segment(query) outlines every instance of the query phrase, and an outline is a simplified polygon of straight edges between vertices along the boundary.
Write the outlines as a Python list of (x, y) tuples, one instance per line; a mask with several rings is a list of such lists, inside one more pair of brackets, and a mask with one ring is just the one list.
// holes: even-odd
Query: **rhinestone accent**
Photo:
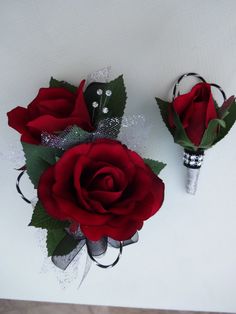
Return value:
[(105, 96), (109, 96), (108, 97), (112, 95), (112, 91), (110, 90), (106, 90), (105, 94), (107, 95)]
[(102, 110), (104, 114), (107, 114), (109, 110), (108, 109), (107, 107), (104, 107), (103, 110)]
[(102, 89), (98, 89), (97, 91), (97, 95), (99, 95), (99, 96), (103, 94), (103, 90)]
[(95, 100), (92, 104), (93, 108), (97, 108), (99, 105)]
[(203, 159), (204, 153), (199, 154), (199, 153), (197, 154), (193, 152), (190, 153), (185, 151), (184, 154), (183, 158), (184, 164), (186, 167), (195, 169), (200, 168), (203, 162)]

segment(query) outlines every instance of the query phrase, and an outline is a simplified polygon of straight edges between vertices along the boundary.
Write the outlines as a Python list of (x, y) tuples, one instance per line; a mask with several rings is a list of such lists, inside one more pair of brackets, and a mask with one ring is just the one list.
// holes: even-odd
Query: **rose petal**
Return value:
[[(90, 144), (80, 144), (66, 151), (60, 159), (55, 166), (55, 183), (53, 189), (55, 194), (61, 196), (66, 193), (67, 197), (71, 194), (77, 197), (78, 195), (79, 203), (85, 208), (89, 209), (89, 206), (86, 201), (81, 190), (80, 179), (82, 168), (91, 162), (87, 157), (83, 156), (87, 154), (90, 148)], [(74, 193), (72, 192), (74, 188)]]
[(196, 103), (193, 103), (192, 108), (193, 108), (190, 119), (189, 120), (188, 126), (186, 128), (186, 132), (190, 140), (197, 146), (201, 143), (202, 138), (205, 131), (205, 127), (206, 107), (206, 103), (204, 102), (200, 102)]
[(40, 115), (40, 112), (38, 107), (38, 103), (45, 100), (48, 101), (58, 99), (66, 99), (69, 103), (74, 103), (76, 95), (64, 88), (53, 88), (49, 87), (51, 88), (43, 88), (39, 89), (38, 95), (35, 98), (28, 106), (28, 110), (30, 118), (34, 119)]
[(90, 117), (84, 97), (83, 90), (85, 82), (85, 80), (82, 80), (77, 90), (77, 97), (75, 103), (74, 109), (72, 113), (72, 117), (79, 117), (82, 122), (83, 120), (83, 125), (85, 125), (86, 130), (91, 131), (94, 129), (91, 123), (91, 121)]
[(28, 127), (30, 131), (36, 134), (43, 132), (53, 133), (57, 131), (62, 131), (66, 129), (67, 127), (71, 126), (76, 125), (88, 131), (87, 124), (78, 117), (59, 118), (49, 115), (43, 115), (27, 123), (27, 127)]
[(155, 176), (155, 180), (153, 182), (153, 187), (151, 191), (154, 198), (154, 200), (153, 204), (152, 209), (150, 212), (150, 216), (147, 218), (145, 218), (145, 220), (152, 216), (160, 209), (162, 205), (164, 200), (165, 190), (165, 185), (163, 181), (161, 179), (153, 174), (153, 176)]
[(138, 198), (136, 194), (134, 193), (133, 197), (128, 196), (124, 202), (116, 203), (115, 206), (110, 209), (112, 213), (117, 215), (116, 218), (123, 215), (123, 216), (127, 215), (130, 219), (139, 220), (145, 220), (149, 218), (155, 214), (161, 207), (164, 200), (164, 185), (163, 181), (152, 173), (152, 178), (150, 187), (148, 189), (144, 189), (146, 193), (142, 194), (142, 198)]
[(121, 200), (117, 202), (110, 207), (110, 210), (113, 214), (118, 215), (124, 215), (126, 216), (131, 214), (134, 209), (135, 205), (135, 202), (130, 202), (130, 199), (128, 198), (124, 198), (124, 200)]
[(123, 191), (127, 185), (127, 179), (125, 176), (124, 172), (122, 171), (118, 168), (114, 166), (108, 165), (104, 165), (106, 166), (102, 167), (95, 172), (94, 173), (89, 182), (87, 186), (88, 190), (94, 190), (101, 191), (106, 190), (113, 191)]
[(27, 124), (29, 118), (28, 115), (27, 109), (19, 106), (7, 113), (8, 119), (8, 125), (16, 130), (20, 133), (27, 132), (26, 124)]
[(111, 164), (111, 165), (120, 169), (126, 174), (128, 181), (132, 180), (132, 178), (135, 172), (135, 169), (133, 164), (131, 161), (127, 151), (127, 148), (122, 145), (118, 142), (112, 140), (106, 141), (102, 140), (104, 141), (98, 141), (94, 142), (91, 148), (90, 154), (90, 158), (94, 160), (101, 160), (104, 162)]
[(139, 167), (144, 169), (145, 171), (146, 169), (146, 164), (144, 162), (143, 158), (142, 158), (135, 152), (131, 150), (129, 150), (127, 151), (130, 158), (133, 164), (134, 164)]
[(132, 202), (139, 201), (143, 199), (146, 195), (150, 193), (150, 192), (153, 188), (152, 183), (153, 185), (152, 174), (151, 170), (146, 168), (146, 166), (145, 165), (145, 170), (139, 167), (136, 168), (136, 171), (132, 181), (125, 191), (125, 198), (127, 198)]
[(101, 225), (105, 224), (110, 218), (110, 214), (106, 212), (102, 214), (94, 212), (88, 211), (84, 208), (74, 202), (70, 200), (65, 199), (61, 197), (57, 197), (58, 202), (59, 210), (64, 212), (64, 216), (65, 215), (72, 221), (77, 222), (77, 223), (86, 225), (88, 224), (92, 226)]
[(57, 197), (55, 199), (52, 192), (52, 187), (54, 183), (54, 166), (50, 167), (41, 175), (38, 186), (38, 195), (39, 199), (42, 203), (44, 208), (48, 214), (56, 219), (63, 220), (65, 220), (65, 214), (59, 210)]
[(21, 137), (21, 142), (24, 142), (32, 144), (40, 144), (41, 142), (40, 137), (38, 137), (38, 140), (35, 136), (34, 138), (30, 133), (23, 133)]
[(106, 206), (111, 204), (118, 200), (121, 196), (122, 195), (122, 191), (116, 191), (118, 192), (112, 191), (91, 191), (93, 192), (89, 192), (89, 197), (100, 202)]
[(68, 100), (64, 99), (56, 99), (54, 100), (43, 100), (38, 102), (38, 106), (39, 114), (42, 115), (51, 115), (58, 118), (68, 117), (69, 114), (70, 116), (71, 111), (73, 108), (73, 102), (69, 102)]
[[(81, 186), (82, 179), (81, 178), (82, 173), (86, 167), (87, 167), (91, 164), (91, 160), (86, 156), (81, 155), (77, 160), (76, 164), (74, 168), (74, 176), (73, 183), (75, 188), (78, 201), (79, 204), (89, 210), (91, 209), (90, 205), (88, 202), (88, 193), (84, 191), (83, 186)], [(90, 146), (85, 144), (81, 144), (83, 150), (86, 153), (87, 150), (87, 153)], [(78, 147), (77, 151), (80, 152), (80, 147)]]
[(92, 241), (96, 241), (102, 238), (107, 236), (110, 237), (115, 240), (120, 241), (128, 240), (130, 238), (136, 233), (136, 231), (141, 229), (143, 225), (143, 222), (130, 221), (120, 228), (113, 228), (107, 225), (105, 225), (98, 227), (85, 226), (81, 225), (81, 229), (85, 236)]

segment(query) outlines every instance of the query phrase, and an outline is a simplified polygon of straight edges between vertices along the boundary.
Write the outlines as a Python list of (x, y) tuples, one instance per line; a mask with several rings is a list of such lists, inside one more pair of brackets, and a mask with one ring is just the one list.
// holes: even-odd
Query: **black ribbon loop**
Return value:
[[(58, 267), (63, 270), (65, 270), (85, 245), (86, 245), (88, 254), (92, 261), (94, 261), (98, 267), (105, 268), (111, 268), (117, 264), (122, 254), (123, 247), (137, 242), (138, 240), (138, 231), (129, 239), (124, 241), (117, 241), (111, 238), (104, 237), (97, 241), (93, 241), (86, 239), (86, 238), (81, 231), (79, 227), (77, 232), (73, 234), (67, 228), (68, 235), (59, 243), (54, 252), (52, 258), (52, 262)], [(97, 261), (95, 257), (100, 256), (106, 253), (108, 245), (114, 248), (119, 249), (119, 253), (115, 261), (110, 264), (105, 265)], [(61, 252), (65, 252), (68, 248), (68, 243), (70, 247), (75, 247), (67, 254), (62, 255)]]
[(119, 251), (119, 253), (117, 257), (113, 263), (105, 265), (100, 263), (96, 260), (92, 254), (89, 249), (89, 246), (88, 249), (88, 253), (89, 257), (93, 260), (98, 267), (106, 269), (107, 268), (111, 268), (115, 266), (118, 262), (122, 254), (123, 248), (123, 244), (124, 243), (120, 242)]
[(26, 170), (22, 170), (18, 176), (16, 182), (16, 187), (17, 191), (21, 196), (24, 201), (30, 204), (31, 204), (31, 201), (25, 197), (20, 188), (20, 181)]
[[(179, 90), (177, 93), (177, 88), (179, 87), (180, 83), (183, 79), (187, 77), (192, 76), (197, 78), (203, 82), (206, 83), (206, 80), (201, 76), (197, 73), (191, 72), (187, 73), (186, 73), (182, 75), (181, 75), (175, 84), (173, 90), (172, 100), (173, 102), (175, 98), (180, 95), (180, 94)], [(224, 101), (226, 101), (227, 98), (225, 93), (223, 89), (217, 84), (213, 83), (210, 83), (211, 86), (217, 88), (221, 93)]]

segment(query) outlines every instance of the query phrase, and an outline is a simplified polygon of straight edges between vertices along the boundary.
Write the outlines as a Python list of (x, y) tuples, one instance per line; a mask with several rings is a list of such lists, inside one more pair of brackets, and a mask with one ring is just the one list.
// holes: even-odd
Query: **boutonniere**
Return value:
[[(188, 73), (181, 76), (177, 81), (173, 90), (173, 98), (171, 102), (165, 101), (159, 98), (156, 98), (163, 120), (174, 139), (175, 143), (181, 145), (184, 149), (184, 153), (183, 158), (184, 164), (187, 168), (187, 180), (186, 187), (188, 193), (195, 194), (197, 188), (197, 184), (200, 168), (202, 164), (204, 156), (206, 150), (210, 148), (224, 138), (233, 125), (236, 119), (236, 108), (235, 95), (227, 98), (222, 88), (218, 84), (206, 82), (204, 78), (195, 73)], [(180, 82), (185, 78), (191, 76), (195, 76), (201, 81), (192, 87), (188, 93), (180, 94), (179, 89)], [(220, 107), (212, 96), (212, 88), (216, 88), (221, 92), (223, 99), (223, 103)]]

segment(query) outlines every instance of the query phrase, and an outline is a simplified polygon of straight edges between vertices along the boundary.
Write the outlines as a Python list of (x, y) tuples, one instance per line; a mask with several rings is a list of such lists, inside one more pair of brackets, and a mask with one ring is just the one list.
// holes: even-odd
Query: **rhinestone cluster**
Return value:
[[(95, 109), (99, 107), (99, 103), (96, 101), (95, 100), (92, 104), (92, 107)], [(105, 93), (106, 97), (110, 97), (112, 95), (112, 91), (110, 90), (106, 90)], [(105, 114), (107, 114), (109, 111), (108, 107), (104, 107), (106, 106), (102, 107), (102, 112)], [(102, 96), (103, 94), (103, 90), (101, 89), (97, 89), (96, 93), (98, 94), (96, 95)], [(106, 104), (106, 100), (105, 98), (105, 102)]]

